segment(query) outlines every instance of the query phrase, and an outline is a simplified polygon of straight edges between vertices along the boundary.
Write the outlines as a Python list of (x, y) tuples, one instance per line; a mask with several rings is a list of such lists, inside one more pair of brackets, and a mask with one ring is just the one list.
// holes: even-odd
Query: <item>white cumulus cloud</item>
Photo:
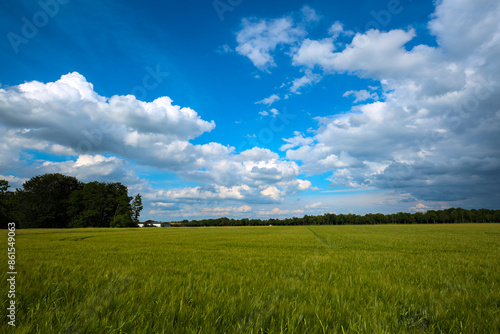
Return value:
[[(320, 68), (325, 76), (346, 73), (379, 82), (383, 93), (377, 102), (378, 95), (367, 90), (347, 91), (344, 96), (354, 95), (356, 101), (365, 103), (345, 113), (317, 119), (319, 126), (312, 137), (297, 136), (284, 140), (288, 143), (282, 146), (289, 160), (301, 161), (301, 171), (312, 174), (331, 173), (331, 183), (342, 186), (392, 189), (411, 194), (416, 200), (453, 201), (481, 198), (483, 204), (498, 201), (497, 191), (500, 169), (500, 138), (497, 131), (500, 126), (499, 62), (500, 56), (500, 4), (489, 0), (477, 1), (467, 0), (457, 1), (445, 0), (438, 3), (429, 25), (438, 42), (438, 46), (418, 45), (408, 48), (407, 44), (417, 36), (414, 29), (396, 29), (385, 32), (374, 30), (357, 33), (347, 45), (338, 50), (333, 38), (303, 40), (292, 56), (293, 65), (303, 69)], [(340, 25), (336, 25), (330, 33), (340, 32)], [(368, 98), (376, 101), (367, 104)]]

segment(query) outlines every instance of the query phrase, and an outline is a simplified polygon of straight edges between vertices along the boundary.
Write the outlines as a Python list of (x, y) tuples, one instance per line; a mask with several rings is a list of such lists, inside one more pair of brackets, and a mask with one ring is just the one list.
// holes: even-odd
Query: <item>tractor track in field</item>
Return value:
[(327, 242), (318, 234), (314, 231), (308, 226), (307, 228), (320, 243), (324, 246), (328, 248), (333, 248), (333, 246)]

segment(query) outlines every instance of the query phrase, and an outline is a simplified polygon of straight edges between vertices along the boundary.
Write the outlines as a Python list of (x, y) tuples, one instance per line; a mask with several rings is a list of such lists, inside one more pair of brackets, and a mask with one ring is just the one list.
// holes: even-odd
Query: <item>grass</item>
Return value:
[[(18, 230), (16, 238), (17, 266), (16, 298), (17, 312), (15, 331), (3, 321), (0, 332), (11, 333), (380, 333), (500, 333), (500, 224), (458, 224), (451, 225), (309, 226), (269, 227), (104, 229), (46, 230)], [(3, 305), (8, 305), (7, 292), (2, 297)], [(1, 246), (7, 248), (6, 237)], [(3, 307), (4, 320), (7, 307)]]

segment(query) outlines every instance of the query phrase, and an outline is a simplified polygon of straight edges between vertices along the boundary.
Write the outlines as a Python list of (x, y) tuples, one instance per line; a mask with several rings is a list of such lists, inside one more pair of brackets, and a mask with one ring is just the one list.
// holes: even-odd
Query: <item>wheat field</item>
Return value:
[[(8, 326), (6, 306), (0, 332), (9, 333), (451, 333), (500, 333), (500, 224), (450, 224), (441, 225), (312, 226), (185, 228), (18, 230), (16, 237), (16, 327)], [(4, 306), (9, 303), (5, 292), (2, 296)], [(6, 237), (2, 245), (7, 248)]]

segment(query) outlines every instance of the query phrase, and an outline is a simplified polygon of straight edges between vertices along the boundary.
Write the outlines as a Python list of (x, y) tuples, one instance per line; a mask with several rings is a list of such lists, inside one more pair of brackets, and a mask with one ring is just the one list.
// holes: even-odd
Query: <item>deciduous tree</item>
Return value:
[(140, 193), (136, 195), (132, 203), (132, 221), (137, 224), (139, 221), (140, 212), (141, 212), (143, 208), (142, 203), (142, 199)]
[(14, 201), (14, 217), (21, 227), (52, 228), (62, 228), (67, 226), (69, 222), (68, 208), (70, 196), (75, 191), (82, 189), (82, 183), (74, 177), (57, 174), (46, 174), (34, 177), (23, 184), (23, 189), (17, 189)]

